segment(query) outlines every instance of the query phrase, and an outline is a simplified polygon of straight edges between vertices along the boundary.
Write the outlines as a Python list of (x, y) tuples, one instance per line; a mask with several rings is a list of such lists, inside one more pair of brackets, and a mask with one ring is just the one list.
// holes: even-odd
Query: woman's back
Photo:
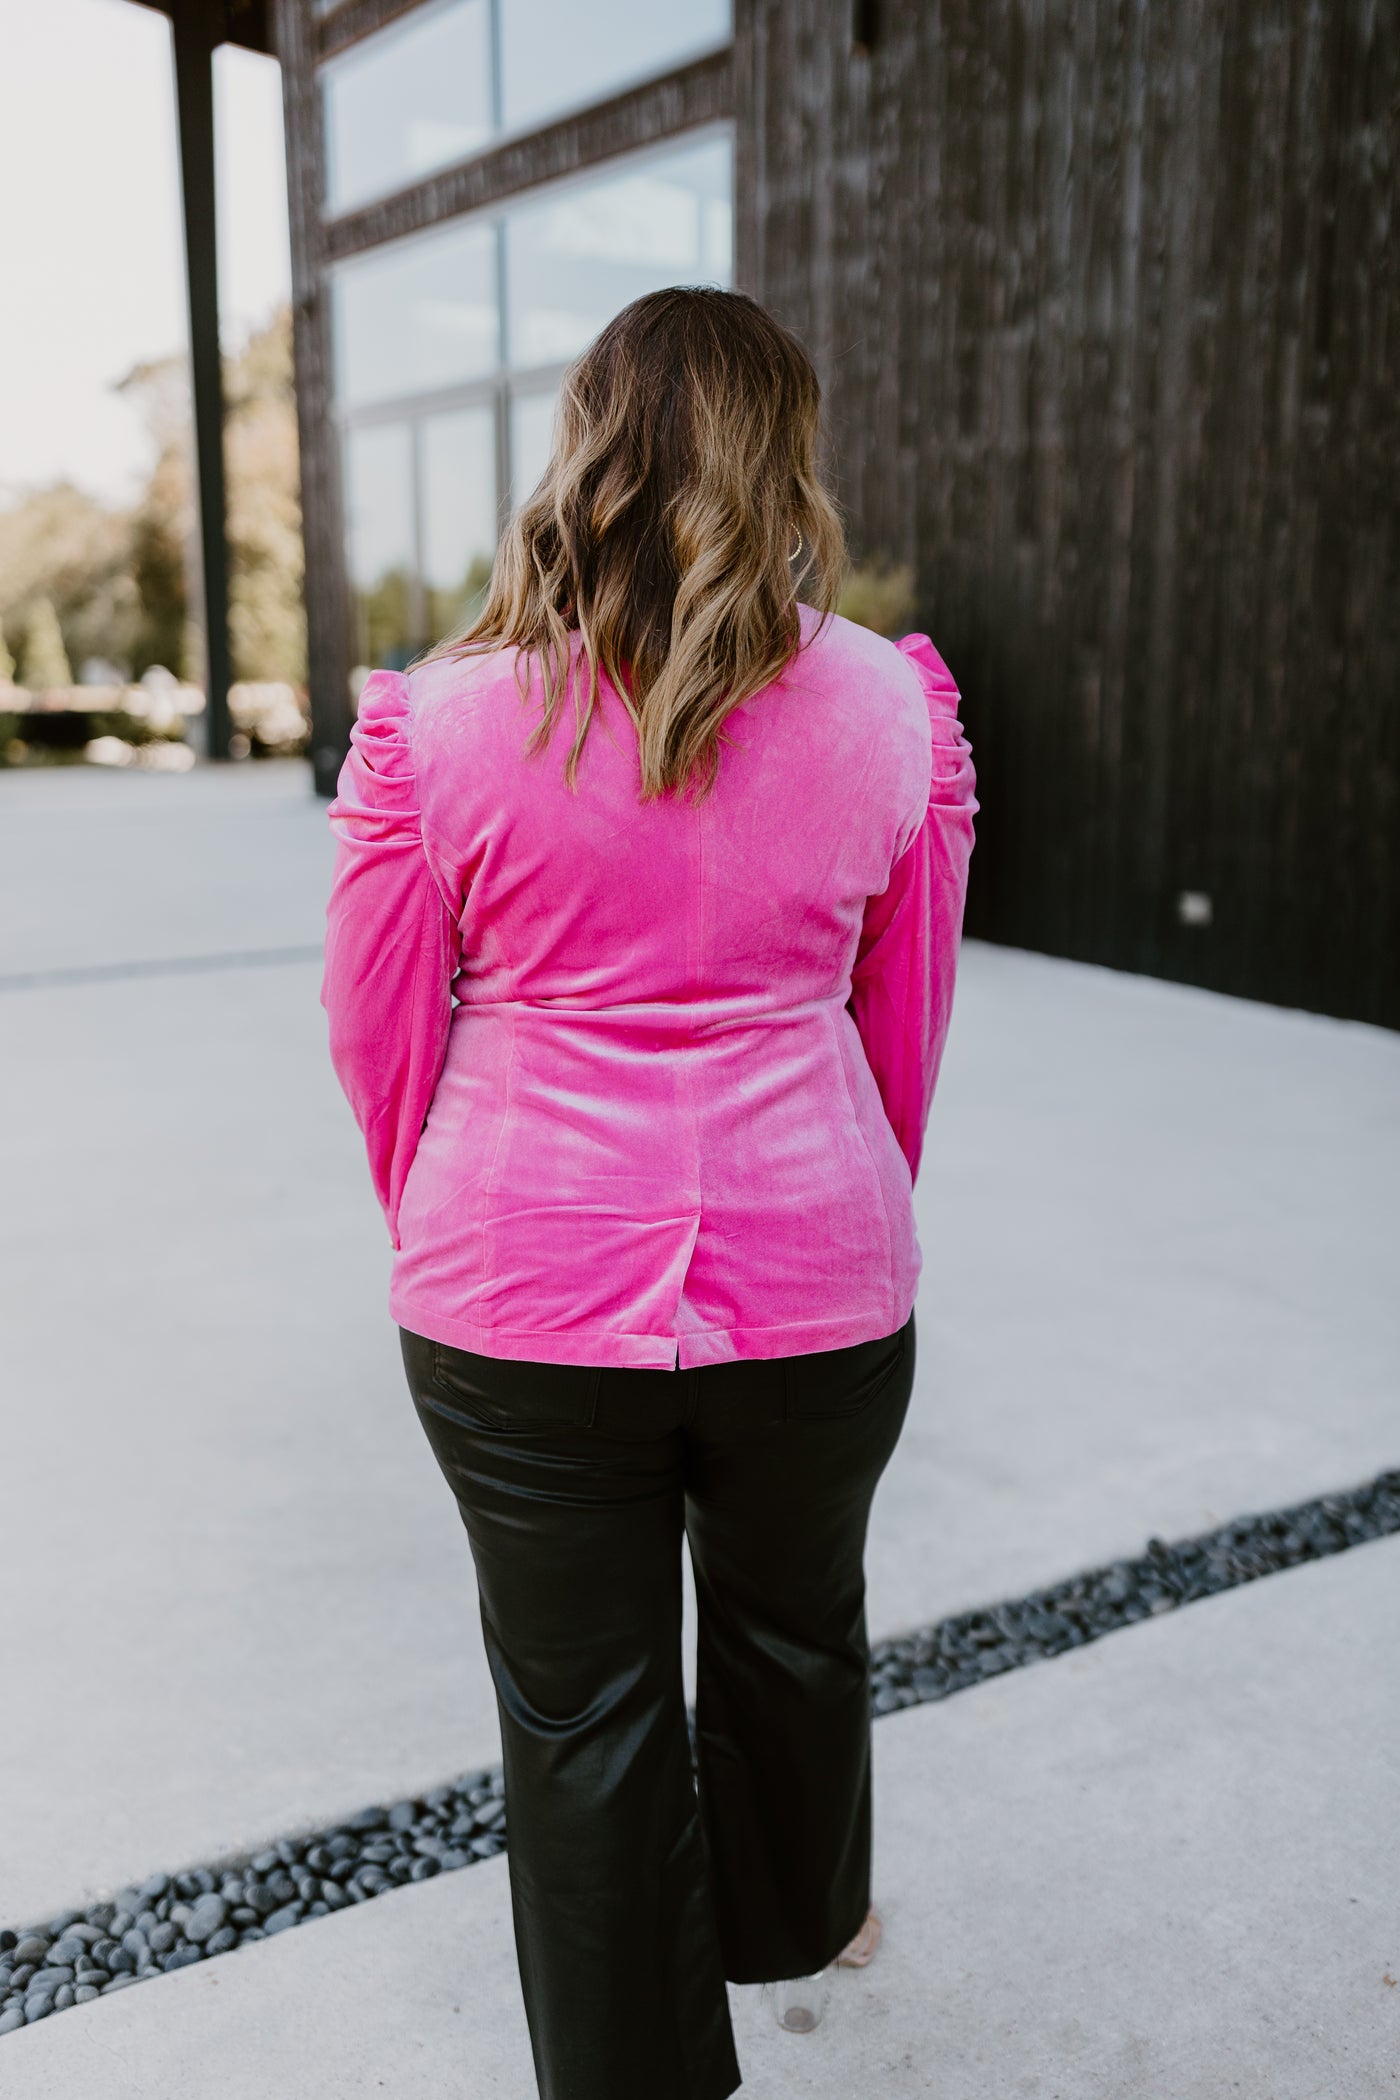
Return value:
[[(583, 2100), (720, 2100), (740, 2084), (724, 1983), (812, 1978), (836, 1957), (863, 1965), (879, 1938), (870, 1903), (870, 1709), (863, 1557), (871, 1500), (910, 1404), (918, 1259), (911, 1191), (949, 1015), (975, 802), (954, 684), (926, 636), (891, 645), (834, 617), (845, 537), (819, 469), (819, 383), (801, 343), (745, 295), (674, 286), (625, 308), (565, 375), (547, 473), (504, 528), (486, 599), (471, 626), (407, 676), (380, 673), (366, 685), (331, 819), (339, 839), (323, 988), (336, 1067), (357, 1116), (397, 1251), (391, 1295), (414, 1404), (470, 1537), (502, 1732), (517, 1950), (540, 2092)], [(699, 1622), (694, 1764), (681, 1669), (681, 1538), (688, 1540)]]
[[(477, 1353), (542, 1361), (669, 1366), (831, 1349), (892, 1331), (907, 1316), (919, 1267), (909, 1189), (948, 1014), (973, 806), (952, 681), (922, 637), (897, 649), (864, 630), (802, 610), (803, 647), (780, 677), (726, 717), (722, 759), (710, 794), (640, 800), (637, 735), (629, 710), (605, 678), (573, 787), (564, 778), (562, 730), (544, 751), (527, 752), (538, 696), (520, 694), (514, 652), (431, 662), (406, 679), (380, 674), (363, 697), (356, 753), (332, 817), (349, 848), (332, 912), (328, 984), (347, 975), (379, 996), (334, 999), (337, 1060), (349, 1090), (386, 1060), (409, 1075), (381, 1132), (376, 1176), (398, 1243), (391, 1307), (403, 1327)], [(351, 904), (362, 875), (389, 855), (400, 875), (376, 925)]]
[[(512, 999), (584, 1010), (660, 1004), (686, 1034), (832, 997), (849, 967), (866, 897), (883, 889), (893, 860), (924, 820), (930, 775), (929, 709), (914, 671), (892, 644), (843, 620), (830, 620), (777, 681), (726, 718), (724, 755), (710, 795), (639, 801), (636, 731), (618, 695), (602, 680), (602, 712), (582, 752), (576, 791), (565, 783), (557, 749), (527, 758), (523, 748), (535, 713), (517, 685), (513, 653), (429, 663), (410, 677), (413, 749), (424, 825), (450, 884), (466, 894), (465, 961), (456, 996), (472, 1005)], [(819, 623), (803, 609), (804, 641)]]

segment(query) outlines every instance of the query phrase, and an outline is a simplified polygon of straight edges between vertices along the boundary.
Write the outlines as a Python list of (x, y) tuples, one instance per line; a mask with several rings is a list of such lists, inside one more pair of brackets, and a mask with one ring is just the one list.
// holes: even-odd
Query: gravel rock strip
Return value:
[(1092, 1570), (1020, 1599), (950, 1617), (930, 1627), (879, 1643), (872, 1650), (872, 1703), (875, 1716), (943, 1698), (1008, 1671), (1067, 1652), (1143, 1620), (1258, 1579), (1400, 1531), (1400, 1470), (1389, 1470), (1363, 1486), (1272, 1513), (1236, 1519), (1211, 1532), (1171, 1544), (1153, 1537), (1142, 1556)]
[[(250, 1856), (171, 1875), (160, 1872), (104, 1901), (22, 1929), (0, 1931), (0, 2035), (187, 1965), (212, 1958), (408, 1884), (492, 1858), (506, 1848), (506, 1810), (501, 1769), (482, 1769), (416, 1799), (364, 1809), (333, 1829), (278, 1841)], [(1208, 1534), (1171, 1544), (1153, 1538), (1142, 1556), (1093, 1570), (1017, 1600), (962, 1614), (875, 1646), (872, 1656), (872, 1706), (876, 1716), (945, 1697), (1018, 1667), (1055, 1656), (1166, 1611), (1400, 1530), (1400, 1469), (1357, 1488), (1282, 1511), (1235, 1520)]]
[(71, 1910), (23, 1931), (0, 1931), (0, 2034), (193, 1963), (223, 1954), (396, 1888), (495, 1856), (505, 1848), (504, 1780), (499, 1768), (476, 1771), (419, 1799), (364, 1809), (340, 1825), (302, 1838), (285, 1838), (248, 1857), (171, 1875), (161, 1872), (83, 1911)]

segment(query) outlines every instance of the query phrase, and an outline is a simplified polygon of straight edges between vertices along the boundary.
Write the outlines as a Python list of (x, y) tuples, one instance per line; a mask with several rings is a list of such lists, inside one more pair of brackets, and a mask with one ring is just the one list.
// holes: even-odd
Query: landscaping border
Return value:
[[(372, 1806), (325, 1830), (279, 1840), (253, 1854), (169, 1875), (162, 1871), (100, 1903), (59, 1913), (40, 1925), (0, 1932), (0, 2034), (332, 1913), (399, 1887), (498, 1856), (506, 1848), (506, 1807), (501, 1769), (485, 1768), (411, 1800)], [(1067, 1652), (1164, 1612), (1400, 1531), (1399, 1468), (1355, 1489), (1227, 1524), (1171, 1545), (1153, 1537), (1142, 1555), (1102, 1566), (1012, 1601), (963, 1613), (873, 1646), (872, 1709), (876, 1716), (936, 1701), (1017, 1668)]]

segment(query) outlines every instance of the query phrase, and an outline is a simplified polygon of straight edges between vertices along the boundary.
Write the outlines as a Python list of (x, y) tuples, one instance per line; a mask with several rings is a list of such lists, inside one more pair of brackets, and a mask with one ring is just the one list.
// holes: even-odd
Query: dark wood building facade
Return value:
[[(418, 647), (479, 579), (496, 517), (535, 460), (551, 388), (585, 325), (652, 281), (733, 281), (767, 301), (810, 345), (827, 391), (836, 478), (856, 552), (912, 568), (919, 612), (963, 685), (984, 800), (968, 923), (985, 937), (1394, 1026), (1400, 1015), (1400, 13), (1365, 0), (735, 0), (733, 21), (711, 0), (574, 9), (597, 48), (583, 65), (566, 50), (570, 10), (550, 0), (274, 0), (286, 84), (318, 782), (329, 785), (352, 717), (352, 670), (369, 649)], [(400, 159), (358, 166), (352, 118), (380, 93), (412, 99), (409, 31), (462, 63), (445, 117), (440, 94)], [(360, 518), (397, 473), (404, 489), (399, 554)], [(422, 276), (434, 254), (457, 275), (455, 320)], [(471, 526), (454, 498), (473, 460), (484, 490)]]

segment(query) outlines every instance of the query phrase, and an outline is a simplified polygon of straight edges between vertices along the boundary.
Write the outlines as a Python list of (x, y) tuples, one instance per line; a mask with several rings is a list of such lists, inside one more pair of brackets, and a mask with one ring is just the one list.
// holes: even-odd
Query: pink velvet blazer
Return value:
[(605, 683), (572, 792), (562, 776), (568, 716), (545, 753), (526, 756), (540, 688), (522, 702), (512, 654), (433, 662), (407, 675), (376, 673), (367, 685), (330, 818), (338, 840), (323, 989), (334, 1064), (362, 1131), (395, 1250), (390, 1309), (399, 1323), (429, 1338), (499, 1358), (662, 1368), (824, 1350), (892, 1333), (910, 1314), (920, 1263), (910, 1196), (950, 1012), (974, 812), (973, 773), (952, 679), (926, 636), (893, 645), (839, 618), (825, 623), (803, 608), (803, 648), (781, 678), (728, 716), (717, 784), (708, 799), (639, 802), (636, 733), (618, 694)]

